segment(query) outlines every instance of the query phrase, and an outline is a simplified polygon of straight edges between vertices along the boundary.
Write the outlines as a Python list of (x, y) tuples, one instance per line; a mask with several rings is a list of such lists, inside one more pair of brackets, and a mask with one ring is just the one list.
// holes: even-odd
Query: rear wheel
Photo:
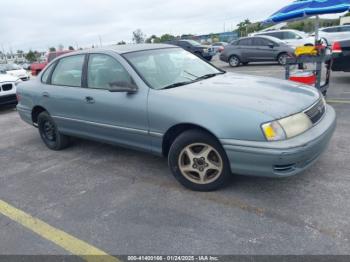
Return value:
[(229, 65), (232, 67), (237, 67), (239, 66), (241, 62), (239, 58), (240, 57), (238, 57), (234, 55), (230, 57), (229, 60)]
[(40, 135), (43, 141), (48, 148), (52, 150), (57, 150), (55, 151), (61, 150), (65, 148), (69, 145), (69, 137), (68, 137), (64, 135), (59, 132), (57, 126), (54, 121), (48, 113), (44, 111), (44, 112), (40, 113), (38, 117), (38, 127)]
[(172, 172), (176, 179), (184, 186), (192, 190), (199, 191), (211, 191), (216, 190), (224, 186), (232, 175), (230, 169), (226, 154), (220, 143), (214, 137), (203, 131), (195, 130), (191, 130), (183, 133), (178, 137), (176, 139), (172, 145), (169, 152), (169, 165)]

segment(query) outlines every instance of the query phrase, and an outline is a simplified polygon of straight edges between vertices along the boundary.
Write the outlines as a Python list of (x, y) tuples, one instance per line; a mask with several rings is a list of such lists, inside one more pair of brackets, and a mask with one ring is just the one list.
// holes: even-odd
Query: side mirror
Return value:
[(123, 81), (119, 81), (115, 82), (109, 83), (110, 88), (109, 89), (110, 92), (121, 92), (132, 93), (136, 93), (138, 89), (136, 85), (136, 84)]

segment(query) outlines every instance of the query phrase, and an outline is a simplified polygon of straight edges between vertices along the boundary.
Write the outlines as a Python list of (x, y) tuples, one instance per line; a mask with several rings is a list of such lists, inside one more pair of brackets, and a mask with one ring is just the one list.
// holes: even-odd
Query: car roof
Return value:
[(247, 37), (243, 37), (237, 40), (236, 41), (244, 39), (260, 38), (262, 38), (276, 42), (284, 42), (279, 39), (275, 37), (264, 35), (255, 35), (253, 36)]
[(105, 51), (110, 51), (114, 52), (118, 54), (122, 54), (141, 51), (153, 50), (157, 49), (178, 48), (177, 46), (166, 44), (127, 44), (125, 45), (115, 45), (107, 46), (99, 48), (94, 48), (86, 49), (78, 51), (74, 51), (70, 53), (69, 53), (59, 57), (62, 57), (69, 56), (73, 54), (81, 54), (98, 52)]

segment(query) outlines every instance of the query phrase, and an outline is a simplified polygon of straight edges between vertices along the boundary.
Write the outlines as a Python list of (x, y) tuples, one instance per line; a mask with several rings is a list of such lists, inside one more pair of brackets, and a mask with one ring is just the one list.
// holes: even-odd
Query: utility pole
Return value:
[(99, 37), (100, 47), (102, 47), (102, 40), (100, 34)]

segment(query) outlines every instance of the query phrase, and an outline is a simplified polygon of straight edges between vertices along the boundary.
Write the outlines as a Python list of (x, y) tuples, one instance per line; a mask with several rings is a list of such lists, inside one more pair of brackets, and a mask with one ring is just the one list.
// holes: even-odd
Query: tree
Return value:
[(74, 51), (75, 50), (73, 46), (69, 46), (68, 50)]
[(146, 42), (145, 41), (145, 36), (141, 30), (139, 29), (137, 29), (137, 30), (133, 32), (133, 38), (132, 38), (134, 43), (138, 44)]
[(126, 42), (122, 40), (123, 41), (118, 42), (117, 45), (125, 45), (126, 43)]
[(148, 43), (160, 43), (161, 39), (160, 41), (160, 38), (155, 35), (150, 36), (152, 37), (147, 38), (145, 42)]
[(27, 60), (32, 63), (32, 62), (36, 61), (36, 55), (31, 49), (25, 56), (26, 60)]
[(49, 50), (51, 52), (56, 52), (56, 48), (54, 47), (50, 47)]
[(175, 36), (168, 34), (163, 34), (160, 38), (160, 42), (162, 42), (171, 41), (175, 39)]
[(348, 12), (348, 13), (343, 16), (345, 17), (349, 17), (350, 16), (350, 12)]

